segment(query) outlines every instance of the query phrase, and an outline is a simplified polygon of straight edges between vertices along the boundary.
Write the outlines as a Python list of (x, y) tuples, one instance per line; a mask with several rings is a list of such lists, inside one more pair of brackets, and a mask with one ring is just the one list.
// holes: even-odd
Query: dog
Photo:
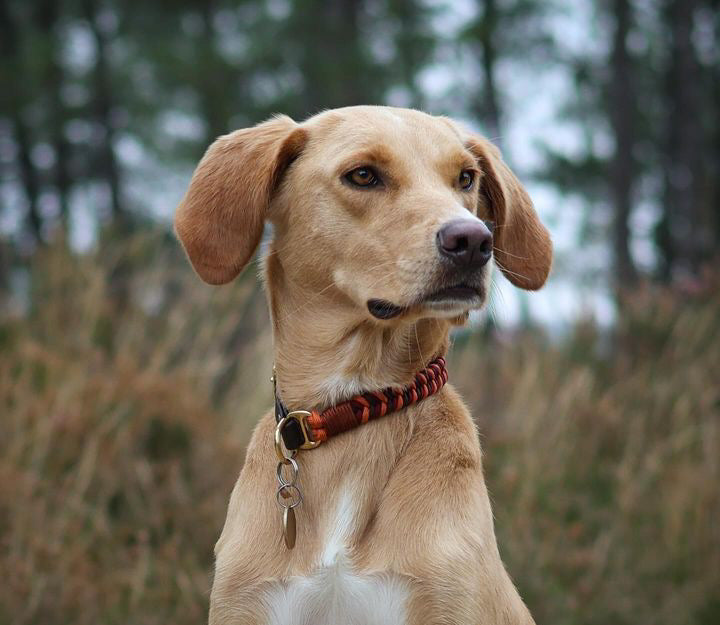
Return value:
[[(176, 212), (175, 230), (193, 267), (203, 280), (216, 286), (233, 280), (251, 259), (269, 222), (273, 233), (263, 255), (264, 278), (274, 336), (276, 410), (261, 418), (248, 447), (245, 463), (230, 499), (226, 521), (218, 543), (209, 617), (210, 624), (339, 625), (525, 624), (534, 622), (503, 566), (498, 552), (476, 428), (467, 408), (446, 379), (442, 358), (448, 347), (449, 330), (486, 302), (492, 264), (515, 286), (534, 291), (544, 284), (552, 263), (552, 243), (525, 190), (492, 143), (446, 118), (401, 108), (361, 106), (325, 111), (299, 124), (284, 115), (218, 138), (205, 153)], [(315, 429), (329, 406), (353, 420), (348, 400), (356, 396), (357, 427), (319, 442), (330, 430)], [(291, 420), (303, 448), (289, 450), (284, 428)]]

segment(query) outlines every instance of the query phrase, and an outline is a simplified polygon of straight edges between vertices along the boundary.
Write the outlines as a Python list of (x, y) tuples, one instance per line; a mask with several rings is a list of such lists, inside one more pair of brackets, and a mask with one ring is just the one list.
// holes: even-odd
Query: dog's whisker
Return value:
[(513, 275), (526, 281), (531, 282), (531, 279), (527, 276), (510, 270), (501, 263), (495, 258), (495, 264), (504, 272)]
[(507, 252), (507, 251), (500, 248), (494, 246), (492, 250), (503, 253), (505, 255), (521, 260), (530, 260), (528, 259), (530, 258), (517, 255)]
[(415, 339), (418, 351), (418, 355), (423, 365), (423, 368), (426, 367), (429, 362), (425, 358), (422, 352), (422, 348), (421, 348), (419, 339), (417, 331), (417, 322), (413, 326)]
[[(312, 304), (315, 300), (334, 286), (336, 286), (335, 282), (331, 282), (319, 291), (308, 295), (303, 303), (279, 319), (278, 322), (283, 322), (289, 319)], [(374, 282), (369, 285), (370, 289), (380, 282), (394, 275), (392, 272), (387, 272), (378, 277)], [(379, 264), (368, 270), (369, 272), (390, 264), (395, 264), (396, 260), (390, 260)]]
[(309, 294), (305, 300), (304, 303), (299, 306), (279, 319), (277, 323), (286, 321), (299, 312), (308, 306), (312, 303), (314, 299), (320, 296), (334, 286), (335, 286), (335, 282), (331, 282), (318, 292)]
[(498, 299), (503, 305), (507, 305), (503, 291), (494, 283), (492, 289), (492, 293), (493, 297), (491, 297), (489, 302), (488, 311), (491, 316), (494, 323), (498, 324), (499, 320), (499, 312)]

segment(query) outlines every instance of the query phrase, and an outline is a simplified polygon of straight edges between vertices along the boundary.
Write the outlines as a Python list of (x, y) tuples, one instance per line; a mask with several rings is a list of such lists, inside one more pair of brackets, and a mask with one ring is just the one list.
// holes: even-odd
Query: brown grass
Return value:
[[(27, 312), (0, 316), (0, 624), (185, 624), (205, 621), (214, 542), (223, 522), (228, 495), (241, 465), (244, 445), (259, 414), (269, 403), (270, 340), (262, 295), (251, 271), (232, 286), (215, 289), (200, 285), (166, 234), (142, 235), (123, 245), (104, 244), (101, 252), (77, 258), (58, 245), (35, 258)], [(502, 555), (539, 623), (582, 624), (715, 625), (720, 617), (720, 305), (716, 288), (691, 296), (647, 291), (630, 300), (612, 337), (601, 333), (591, 323), (579, 323), (563, 341), (550, 341), (537, 329), (510, 337), (483, 338), (478, 333), (457, 335), (450, 365), (452, 379), (478, 414)]]

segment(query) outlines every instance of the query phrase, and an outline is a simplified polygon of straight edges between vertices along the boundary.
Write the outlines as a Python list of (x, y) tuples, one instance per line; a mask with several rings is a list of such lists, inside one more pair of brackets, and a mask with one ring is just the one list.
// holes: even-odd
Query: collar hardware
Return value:
[[(276, 470), (278, 485), (276, 499), (283, 512), (283, 537), (287, 549), (293, 549), (296, 543), (296, 517), (294, 509), (302, 503), (302, 494), (297, 482), (300, 467), (295, 460), (299, 450), (314, 449), (331, 437), (416, 403), (439, 391), (449, 379), (444, 358), (439, 355), (425, 368), (416, 374), (412, 383), (402, 389), (389, 387), (380, 391), (369, 391), (319, 412), (302, 410), (289, 411), (278, 396), (275, 367), (271, 380), (274, 387), (276, 428), (274, 434), (274, 442), (278, 463)], [(289, 472), (289, 478), (285, 477), (284, 469)]]
[(439, 391), (449, 379), (445, 359), (439, 355), (426, 367), (417, 373), (411, 384), (402, 388), (389, 387), (378, 391), (370, 391), (353, 397), (348, 400), (327, 408), (321, 412), (315, 410), (311, 412), (300, 410), (290, 412), (279, 397), (277, 392), (275, 371), (272, 378), (275, 398), (275, 416), (284, 444), (288, 450), (314, 448), (327, 439), (416, 403)]
[(286, 449), (292, 451), (314, 449), (320, 445), (322, 441), (315, 441), (311, 438), (309, 426), (307, 420), (312, 413), (302, 410), (297, 410), (288, 413), (277, 422), (275, 434), (275, 442), (276, 452), (280, 460), (287, 458), (280, 447), (281, 440)]

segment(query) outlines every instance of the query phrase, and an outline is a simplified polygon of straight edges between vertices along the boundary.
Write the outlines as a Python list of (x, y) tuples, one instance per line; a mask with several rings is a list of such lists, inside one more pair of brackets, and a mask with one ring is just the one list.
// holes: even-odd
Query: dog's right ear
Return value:
[(515, 175), (504, 162), (498, 148), (482, 136), (471, 135), (465, 144), (476, 157), (483, 173), (481, 184), (481, 194), (488, 206), (491, 217), (495, 223), (494, 240), (494, 255), (496, 263), (509, 281), (518, 287), (528, 290), (538, 290), (545, 282), (552, 266), (552, 242), (548, 231), (540, 221), (528, 194)]
[(284, 171), (293, 159), (297, 157), (306, 141), (306, 132), (287, 116), (280, 116), (251, 128), (239, 130), (219, 138), (210, 146), (194, 172), (188, 191), (177, 209), (175, 217), (175, 230), (195, 270), (204, 281), (215, 285), (227, 283), (236, 277), (251, 258), (262, 236), (264, 222), (272, 195)]

